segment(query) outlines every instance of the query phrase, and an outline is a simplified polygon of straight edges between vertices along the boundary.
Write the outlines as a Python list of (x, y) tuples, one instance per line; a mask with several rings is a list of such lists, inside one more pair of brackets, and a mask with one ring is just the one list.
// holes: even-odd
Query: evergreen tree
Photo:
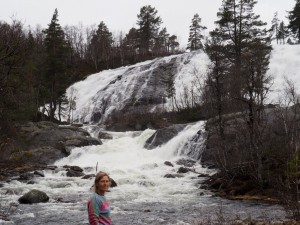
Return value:
[(133, 27), (129, 31), (125, 36), (124, 40), (123, 38), (121, 49), (122, 48), (124, 52), (124, 56), (126, 63), (128, 63), (132, 64), (137, 62), (139, 45), (139, 37), (137, 29)]
[(231, 77), (230, 77), (232, 86), (231, 91), (233, 98), (240, 99), (242, 98), (242, 89), (243, 77), (240, 75), (243, 74), (242, 69), (242, 53), (247, 51), (251, 43), (259, 41), (266, 42), (268, 38), (266, 30), (261, 28), (267, 24), (258, 19), (260, 16), (254, 14), (253, 9), (257, 2), (254, 0), (223, 0), (222, 6), (217, 14), (219, 19), (216, 23), (217, 27), (214, 32), (220, 37), (221, 37), (224, 43), (226, 43), (227, 53), (227, 57), (232, 63), (231, 69), (232, 67)]
[(44, 30), (45, 36), (45, 41), (44, 39), (46, 54), (46, 75), (44, 79), (44, 84), (49, 95), (47, 102), (49, 102), (49, 115), (51, 120), (54, 120), (55, 112), (57, 108), (57, 104), (59, 99), (64, 93), (68, 85), (68, 77), (66, 73), (67, 68), (66, 65), (66, 59), (69, 48), (68, 49), (68, 44), (65, 40), (63, 31), (58, 21), (58, 12), (56, 8), (52, 18), (52, 19), (46, 30)]
[(155, 44), (154, 49), (157, 54), (163, 54), (168, 52), (168, 47), (169, 35), (166, 28), (164, 27), (161, 31), (160, 30), (156, 39), (155, 37)]
[(278, 39), (279, 24), (278, 13), (279, 12), (275, 12), (274, 16), (271, 22), (272, 25), (270, 31), (272, 32), (272, 36), (275, 36), (277, 44), (278, 44), (279, 37)]
[[(244, 128), (246, 132), (239, 137), (246, 145), (243, 150), (247, 156), (245, 156), (245, 163), (250, 160), (254, 167), (249, 165), (248, 172), (251, 176), (255, 176), (261, 188), (263, 184), (263, 166), (262, 162), (263, 156), (263, 147), (260, 139), (263, 135), (263, 106), (270, 83), (270, 79), (266, 75), (269, 63), (269, 59), (271, 50), (270, 43), (270, 39), (266, 30), (261, 28), (266, 24), (259, 20), (259, 15), (254, 15), (253, 8), (257, 2), (254, 0), (223, 0), (222, 7), (218, 13), (219, 20), (216, 21), (217, 27), (211, 34), (211, 45), (207, 49), (211, 58), (213, 63), (209, 77), (210, 83), (216, 85), (214, 89), (218, 93), (214, 95), (218, 106), (215, 113), (220, 119), (219, 126), (220, 134), (222, 134), (223, 126), (221, 115), (225, 105), (230, 105), (230, 112), (235, 111), (242, 111), (246, 112), (244, 118), (247, 124)], [(227, 164), (228, 160), (226, 151), (230, 151), (230, 148), (224, 148), (225, 161), (221, 163), (226, 172), (229, 176), (236, 174), (237, 170), (228, 168), (233, 164)], [(225, 96), (219, 93), (226, 93)]]
[(179, 44), (179, 42), (177, 40), (177, 36), (175, 35), (171, 35), (169, 38), (168, 47), (168, 51), (172, 53), (175, 53), (176, 52), (176, 48), (178, 48)]
[(293, 10), (289, 12), (289, 17), (288, 15), (289, 20), (289, 24), (288, 27), (298, 40), (298, 43), (300, 43), (300, 0), (296, 0), (296, 3)]
[(203, 44), (201, 40), (203, 40), (204, 39), (203, 32), (206, 28), (207, 29), (206, 27), (201, 25), (201, 19), (198, 14), (195, 14), (192, 20), (192, 23), (190, 27), (190, 31), (189, 36), (187, 49), (189, 49), (192, 51), (194, 50), (203, 49)]
[(277, 36), (277, 40), (281, 41), (280, 42), (280, 43), (285, 44), (285, 40), (288, 35), (287, 27), (284, 25), (284, 21), (281, 21), (281, 24), (280, 22)]
[(96, 70), (103, 69), (108, 69), (110, 64), (109, 65), (112, 51), (112, 45), (113, 41), (111, 32), (109, 30), (103, 21), (101, 21), (95, 34), (94, 33), (91, 40), (91, 44), (89, 47), (91, 54)]
[(140, 49), (140, 53), (144, 54), (148, 54), (152, 49), (154, 42), (155, 37), (156, 37), (161, 23), (162, 23), (161, 19), (157, 14), (157, 10), (149, 5), (145, 6), (140, 9), (140, 14), (137, 15), (138, 19), (137, 24), (139, 27), (138, 31), (139, 35)]

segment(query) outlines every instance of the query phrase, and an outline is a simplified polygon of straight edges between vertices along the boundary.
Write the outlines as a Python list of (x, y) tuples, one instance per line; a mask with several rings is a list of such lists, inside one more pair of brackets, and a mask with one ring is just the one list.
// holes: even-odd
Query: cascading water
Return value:
[[(175, 162), (179, 159), (188, 156), (181, 155), (191, 153), (195, 155), (195, 145), (189, 145), (197, 133), (200, 141), (204, 122), (199, 122), (188, 126), (174, 138), (164, 145), (152, 150), (143, 149), (145, 141), (156, 131), (148, 129), (142, 132), (109, 132), (113, 136), (113, 140), (104, 140), (103, 145), (78, 148), (72, 150), (71, 155), (56, 162), (57, 170), (44, 170), (45, 178), (35, 178), (34, 184), (27, 184), (14, 180), (4, 185), (1, 191), (1, 201), (16, 201), (22, 195), (32, 189), (38, 189), (47, 193), (50, 198), (50, 202), (31, 205), (20, 205), (8, 224), (32, 225), (39, 224), (87, 224), (86, 202), (94, 180), (85, 180), (80, 178), (66, 177), (66, 171), (61, 166), (68, 165), (76, 165), (82, 167), (86, 174), (95, 173), (96, 164), (98, 171), (107, 171), (119, 185), (106, 194), (112, 207), (112, 217), (115, 224), (193, 224), (204, 217), (215, 216), (222, 206), (223, 215), (233, 217), (237, 214), (244, 218), (250, 215), (254, 217), (283, 218), (285, 214), (279, 206), (264, 205), (236, 202), (213, 197), (211, 193), (199, 188), (202, 178), (198, 178), (198, 173), (209, 174), (215, 172), (204, 168), (199, 164), (195, 164), (191, 170), (195, 171), (173, 178), (165, 178), (165, 174), (176, 174), (179, 167)], [(163, 163), (167, 160), (173, 163), (174, 167), (168, 166)], [(92, 127), (86, 127), (87, 131)]]

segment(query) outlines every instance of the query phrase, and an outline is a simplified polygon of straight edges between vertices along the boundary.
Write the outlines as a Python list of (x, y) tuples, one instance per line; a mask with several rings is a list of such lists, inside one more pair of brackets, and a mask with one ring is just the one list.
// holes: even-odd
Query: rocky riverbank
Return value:
[(15, 135), (13, 137), (2, 140), (0, 148), (0, 180), (5, 180), (11, 177), (16, 176), (31, 171), (43, 169), (55, 162), (55, 161), (64, 157), (68, 156), (72, 148), (93, 145), (100, 145), (103, 143), (98, 139), (92, 138), (88, 132), (81, 128), (76, 126), (60, 126), (54, 123), (45, 121), (41, 122), (33, 122), (14, 124)]

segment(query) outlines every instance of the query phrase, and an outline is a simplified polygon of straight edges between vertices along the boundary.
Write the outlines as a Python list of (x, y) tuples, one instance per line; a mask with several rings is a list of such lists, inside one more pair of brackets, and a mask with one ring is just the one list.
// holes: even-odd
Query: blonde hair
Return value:
[(110, 182), (110, 178), (108, 174), (104, 172), (101, 171), (97, 173), (95, 179), (94, 184), (94, 188), (93, 188), (96, 193), (98, 193), (98, 184), (101, 179), (106, 176), (108, 177), (108, 178)]

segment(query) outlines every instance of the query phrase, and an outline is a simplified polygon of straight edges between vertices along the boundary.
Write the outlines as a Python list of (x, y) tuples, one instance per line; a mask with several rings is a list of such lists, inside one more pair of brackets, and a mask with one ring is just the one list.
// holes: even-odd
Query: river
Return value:
[[(2, 207), (6, 207), (11, 202), (16, 202), (18, 198), (33, 188), (46, 192), (50, 198), (49, 202), (30, 205), (20, 204), (11, 216), (9, 221), (0, 221), (0, 224), (34, 225), (43, 224), (55, 225), (74, 224), (87, 224), (87, 215), (86, 204), (90, 189), (93, 183), (93, 179), (84, 179), (73, 177), (67, 177), (63, 165), (76, 165), (84, 169), (84, 173), (89, 174), (99, 171), (106, 171), (119, 185), (106, 194), (112, 209), (112, 218), (115, 225), (152, 224), (197, 224), (198, 221), (207, 219), (234, 218), (243, 218), (266, 219), (276, 221), (284, 219), (286, 215), (281, 206), (265, 204), (254, 202), (232, 201), (216, 197), (209, 191), (200, 188), (201, 183), (205, 178), (198, 177), (199, 173), (209, 175), (216, 171), (205, 168), (197, 162), (192, 168), (193, 172), (188, 172), (177, 178), (165, 178), (165, 174), (176, 174), (179, 167), (175, 162), (183, 158), (188, 159), (185, 155), (187, 144), (199, 130), (203, 130), (204, 122), (199, 122), (189, 126), (163, 146), (150, 150), (144, 148), (144, 142), (156, 131), (148, 129), (142, 132), (109, 132), (114, 138), (110, 140), (104, 140), (103, 145), (74, 148), (69, 156), (54, 163), (58, 167), (54, 170), (47, 169), (43, 171), (45, 177), (34, 178), (34, 184), (27, 184), (14, 180), (4, 185), (0, 190)], [(95, 127), (88, 126), (84, 128), (91, 131), (92, 135), (96, 135)], [(165, 161), (171, 162), (175, 167), (164, 165)]]

